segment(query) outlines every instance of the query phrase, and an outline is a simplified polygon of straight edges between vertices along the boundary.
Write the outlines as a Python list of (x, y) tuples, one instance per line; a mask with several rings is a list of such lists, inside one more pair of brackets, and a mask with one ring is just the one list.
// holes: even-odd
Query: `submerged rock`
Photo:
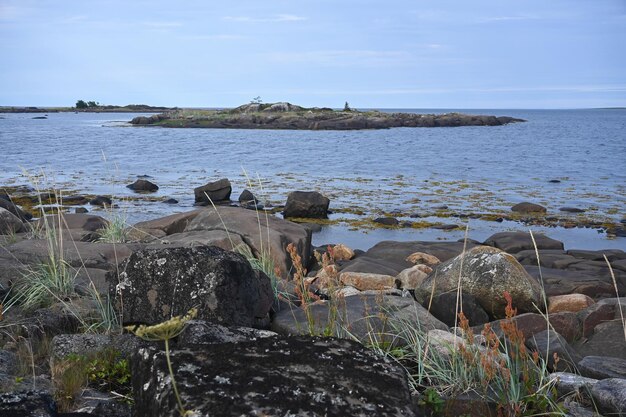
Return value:
[(127, 185), (127, 188), (137, 192), (154, 192), (158, 191), (159, 187), (155, 184), (150, 181), (143, 179), (139, 179), (134, 182), (134, 183)]

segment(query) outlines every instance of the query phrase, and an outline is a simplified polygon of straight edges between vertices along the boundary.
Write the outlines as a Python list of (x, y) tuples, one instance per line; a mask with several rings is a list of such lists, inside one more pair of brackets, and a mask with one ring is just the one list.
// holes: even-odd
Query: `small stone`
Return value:
[(561, 207), (559, 210), (563, 212), (576, 213), (583, 213), (586, 211), (583, 209), (571, 207)]
[(540, 205), (533, 203), (527, 202), (523, 202), (515, 205), (511, 208), (512, 211), (520, 213), (546, 213), (547, 209)]
[(380, 217), (375, 219), (374, 218), (373, 222), (376, 223), (386, 226), (398, 226), (399, 222), (396, 218), (392, 217)]
[(562, 295), (552, 296), (548, 298), (548, 305), (549, 303), (548, 313), (568, 312), (577, 312), (585, 309), (596, 302), (590, 297), (583, 294), (568, 294), (566, 295)]
[(336, 261), (346, 261), (352, 259), (354, 256), (354, 251), (350, 248), (342, 244), (338, 244), (333, 247), (332, 250), (333, 259)]
[(97, 196), (91, 200), (90, 199), (89, 204), (97, 206), (103, 206), (101, 207), (111, 206), (112, 202), (111, 198), (104, 196)]
[(422, 267), (426, 266), (428, 269), (429, 267), (425, 265), (416, 265), (412, 267), (405, 269), (398, 274), (395, 279), (397, 288), (404, 289), (415, 289), (420, 283), (428, 277), (428, 273), (424, 272)]
[(432, 267), (442, 262), (435, 256), (421, 252), (416, 252), (409, 255), (406, 259), (406, 261), (416, 264), (424, 264)]
[(352, 286), (361, 291), (370, 290), (381, 290), (395, 288), (395, 277), (388, 275), (354, 272), (342, 272), (339, 277), (341, 284)]

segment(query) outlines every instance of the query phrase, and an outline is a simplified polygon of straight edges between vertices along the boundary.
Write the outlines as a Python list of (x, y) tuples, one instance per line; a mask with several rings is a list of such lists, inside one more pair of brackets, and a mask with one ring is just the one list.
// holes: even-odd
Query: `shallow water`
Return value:
[[(626, 214), (626, 110), (462, 110), (467, 113), (505, 115), (523, 118), (529, 122), (496, 127), (410, 128), (364, 131), (299, 131), (133, 128), (126, 124), (136, 114), (50, 113), (47, 120), (33, 120), (34, 114), (0, 114), (0, 185), (28, 184), (34, 175), (44, 172), (46, 177), (41, 185), (87, 193), (135, 197), (125, 186), (141, 175), (150, 175), (161, 189), (151, 197), (173, 197), (181, 202), (173, 206), (145, 199), (121, 201), (122, 210), (130, 223), (190, 209), (193, 203), (193, 187), (227, 176), (233, 184), (233, 200), (247, 185), (246, 170), (256, 195), (274, 204), (283, 204), (287, 193), (294, 190), (318, 190), (331, 197), (331, 209), (357, 208), (370, 217), (395, 210), (405, 213), (432, 212), (434, 207), (444, 204), (457, 213), (505, 211), (518, 202), (531, 201), (547, 206), (550, 214), (563, 215), (558, 210), (562, 205), (587, 209), (586, 215), (618, 223)], [(344, 242), (365, 250), (379, 240), (455, 240), (463, 237), (465, 231), (416, 230), (412, 229), (352, 231), (343, 224), (325, 227), (314, 239), (316, 243)], [(569, 248), (626, 248), (626, 238), (607, 239), (606, 235), (587, 229), (545, 228), (548, 235), (564, 241)], [(527, 230), (526, 226), (512, 222), (497, 223), (471, 220), (470, 237), (479, 240), (501, 230)], [(446, 219), (446, 223), (466, 224), (458, 219)]]

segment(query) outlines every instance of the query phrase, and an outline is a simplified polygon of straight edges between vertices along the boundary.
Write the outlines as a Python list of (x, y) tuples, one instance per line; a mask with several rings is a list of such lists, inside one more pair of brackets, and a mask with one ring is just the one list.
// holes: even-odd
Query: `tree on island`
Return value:
[(91, 108), (98, 107), (100, 104), (98, 102), (94, 101), (88, 101), (87, 104), (88, 107)]
[(88, 104), (86, 102), (82, 100), (78, 100), (76, 103), (75, 107), (78, 109), (84, 109), (88, 107)]
[(262, 100), (260, 96), (258, 96), (254, 98), (249, 102), (252, 104), (261, 104), (262, 102)]
[(348, 112), (353, 110), (350, 107), (348, 102), (346, 100), (343, 111)]

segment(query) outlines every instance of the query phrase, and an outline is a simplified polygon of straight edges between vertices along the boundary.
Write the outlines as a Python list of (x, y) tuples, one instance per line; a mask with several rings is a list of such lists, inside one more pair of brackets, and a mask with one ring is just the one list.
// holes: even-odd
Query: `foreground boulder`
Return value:
[(317, 192), (294, 191), (294, 192), (289, 193), (283, 214), (285, 218), (319, 218), (326, 219), (328, 216), (328, 209), (330, 200)]
[(206, 205), (211, 203), (209, 201), (216, 202), (226, 201), (230, 199), (232, 188), (230, 181), (225, 178), (217, 181), (207, 183), (203, 186), (198, 187), (194, 189), (195, 201), (196, 204), (202, 204)]
[(57, 407), (50, 393), (43, 391), (28, 391), (24, 392), (12, 392), (0, 394), (0, 416), (5, 417), (50, 417), (57, 416)]
[(526, 312), (535, 311), (535, 306), (540, 306), (541, 294), (541, 288), (537, 280), (529, 275), (513, 256), (498, 249), (484, 246), (479, 246), (437, 266), (433, 271), (416, 289), (416, 296), (420, 302), (426, 302), (432, 294), (437, 295), (447, 292), (453, 292), (457, 290), (459, 279), (463, 291), (474, 296), (482, 308), (493, 318), (503, 318), (506, 301), (503, 295), (505, 291), (511, 295), (514, 307), (520, 312)]
[(258, 326), (268, 320), (268, 315), (273, 298), (270, 280), (266, 275), (252, 269), (247, 260), (241, 255), (215, 247), (203, 246), (143, 250), (133, 253), (121, 266), (119, 279), (112, 274), (108, 277), (112, 295), (116, 297), (116, 304), (122, 314), (122, 323), (135, 323), (156, 324), (164, 321), (175, 315), (182, 315), (194, 307), (198, 308), (198, 318), (216, 321), (225, 324), (247, 326)]
[[(285, 339), (269, 338), (241, 343), (226, 343), (172, 352), (172, 365), (181, 399), (187, 410), (192, 410), (203, 416), (240, 416), (244, 415), (271, 416), (303, 415), (338, 416), (416, 416), (413, 406), (405, 372), (399, 365), (387, 361), (356, 342), (326, 338), (294, 337)], [(135, 417), (179, 417), (164, 352), (151, 349), (141, 349), (132, 363), (132, 381), (135, 404)]]

